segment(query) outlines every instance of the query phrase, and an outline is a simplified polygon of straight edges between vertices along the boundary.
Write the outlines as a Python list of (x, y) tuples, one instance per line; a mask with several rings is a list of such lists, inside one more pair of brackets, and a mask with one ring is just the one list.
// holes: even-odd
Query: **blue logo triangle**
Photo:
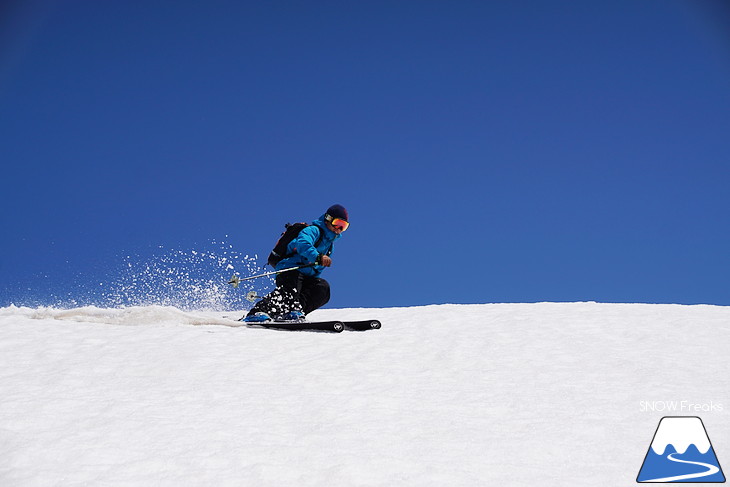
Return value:
[(636, 481), (642, 483), (684, 483), (688, 482), (715, 483), (724, 483), (726, 479), (702, 421), (699, 417), (674, 417), (668, 416), (661, 419), (648, 450)]

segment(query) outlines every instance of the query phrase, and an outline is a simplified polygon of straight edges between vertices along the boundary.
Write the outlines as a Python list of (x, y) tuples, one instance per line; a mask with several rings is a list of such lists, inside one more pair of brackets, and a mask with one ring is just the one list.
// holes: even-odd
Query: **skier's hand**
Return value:
[(325, 255), (321, 255), (319, 259), (319, 265), (326, 267), (330, 267), (332, 263), (332, 259), (329, 256)]

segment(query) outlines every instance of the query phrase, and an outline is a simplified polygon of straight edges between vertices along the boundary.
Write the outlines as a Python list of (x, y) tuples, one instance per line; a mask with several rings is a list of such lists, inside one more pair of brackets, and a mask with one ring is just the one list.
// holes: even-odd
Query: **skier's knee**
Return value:
[(330, 299), (330, 286), (328, 282), (322, 278), (318, 284), (318, 289), (321, 293), (322, 305), (326, 304)]

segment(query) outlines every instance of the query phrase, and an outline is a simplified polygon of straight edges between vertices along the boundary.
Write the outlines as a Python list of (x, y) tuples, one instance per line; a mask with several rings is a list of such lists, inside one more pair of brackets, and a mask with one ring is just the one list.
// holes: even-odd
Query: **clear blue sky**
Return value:
[(239, 253), (266, 256), (286, 221), (314, 220), (335, 201), (349, 207), (352, 224), (334, 253), (334, 266), (325, 273), (334, 290), (330, 307), (408, 306), (435, 303), (574, 301), (703, 303), (730, 304), (730, 9), (723, 1), (326, 1), (33, 1), (5, 1), (0, 9), (0, 156), (2, 163), (0, 230), (0, 304), (46, 301), (84, 285), (94, 286), (121, 267), (129, 254), (151, 259), (160, 248), (193, 251), (223, 239)]

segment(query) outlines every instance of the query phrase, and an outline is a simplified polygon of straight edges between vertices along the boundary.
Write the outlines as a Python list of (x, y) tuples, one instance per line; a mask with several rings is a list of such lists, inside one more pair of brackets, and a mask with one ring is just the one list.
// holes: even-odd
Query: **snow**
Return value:
[(613, 486), (633, 484), (663, 412), (640, 410), (640, 402), (681, 399), (725, 405), (722, 409), (700, 414), (721, 462), (730, 455), (730, 374), (730, 307), (578, 303), (444, 305), (380, 309), (328, 309), (315, 312), (310, 319), (381, 319), (381, 330), (332, 334), (247, 328), (234, 321), (242, 312), (183, 311), (172, 307), (84, 308), (69, 309), (8, 307), (0, 309), (0, 486), (136, 486), (345, 485), (350, 486), (407, 485)]
[(710, 449), (711, 444), (699, 417), (667, 417), (662, 420), (650, 447), (659, 455), (663, 455), (667, 446), (672, 443), (677, 453), (682, 454), (686, 452), (690, 445), (695, 445), (700, 453), (705, 454)]

